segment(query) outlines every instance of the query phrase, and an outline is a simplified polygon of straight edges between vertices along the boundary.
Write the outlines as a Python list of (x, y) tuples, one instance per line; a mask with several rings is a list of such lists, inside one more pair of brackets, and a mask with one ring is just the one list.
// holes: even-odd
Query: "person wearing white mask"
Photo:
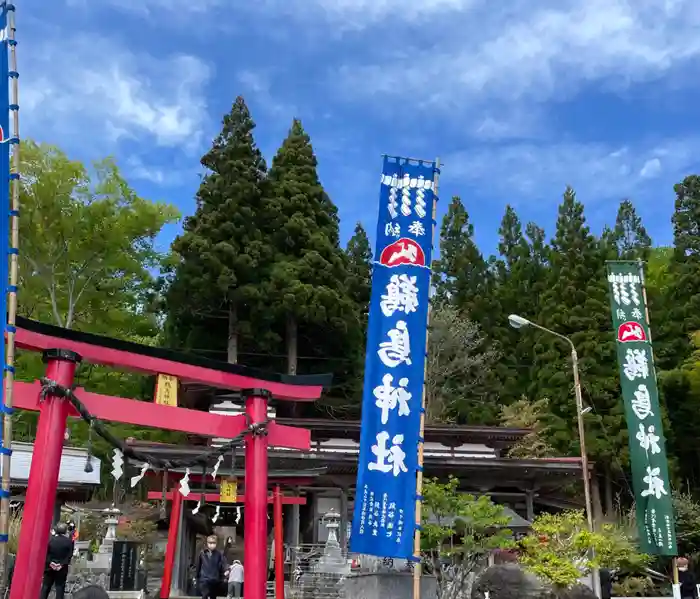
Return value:
[(697, 590), (696, 579), (693, 573), (689, 569), (689, 560), (683, 556), (677, 559), (678, 574), (681, 599), (697, 599), (698, 595)]

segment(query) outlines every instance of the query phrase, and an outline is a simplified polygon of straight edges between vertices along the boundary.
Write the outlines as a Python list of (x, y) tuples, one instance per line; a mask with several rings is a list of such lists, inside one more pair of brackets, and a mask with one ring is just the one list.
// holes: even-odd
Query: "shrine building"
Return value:
[[(561, 489), (581, 481), (581, 464), (579, 458), (517, 459), (507, 457), (507, 449), (531, 431), (499, 427), (439, 425), (426, 427), (424, 453), (425, 476), (446, 479), (451, 475), (459, 478), (461, 491), (492, 497), (494, 501), (505, 506), (515, 528), (526, 528), (538, 512), (582, 507), (568, 499)], [(340, 515), (339, 541), (343, 549), (347, 548), (352, 516), (359, 450), (360, 422), (313, 418), (276, 418), (275, 408), (270, 406), (267, 417), (283, 424), (303, 427), (311, 430), (311, 450), (306, 452), (269, 448), (269, 486), (281, 485), (285, 496), (283, 511), (285, 549), (318, 545), (326, 541), (325, 513), (334, 512)], [(231, 540), (227, 550), (230, 559), (243, 559), (243, 524), (245, 516), (242, 504), (219, 502), (219, 484), (222, 479), (236, 479), (239, 495), (245, 492), (244, 461), (243, 448), (226, 455), (215, 480), (201, 472), (192, 471), (189, 484), (194, 498), (206, 493), (206, 500), (196, 515), (192, 513), (198, 500), (186, 500), (180, 514), (178, 544), (172, 580), (172, 595), (184, 593), (187, 588), (188, 570), (199, 550), (197, 536), (215, 532), (223, 541)], [(181, 385), (178, 401), (180, 406), (234, 416), (244, 412), (238, 394), (192, 385)], [(187, 447), (131, 441), (131, 446), (165, 458), (185, 458), (201, 453), (203, 442), (220, 447), (227, 439), (215, 438), (207, 440), (193, 438)], [(149, 479), (149, 499), (164, 502), (162, 479), (156, 475)], [(273, 543), (272, 503), (269, 504), (268, 547)], [(168, 487), (184, 475), (184, 470), (170, 472)], [(216, 522), (212, 522), (218, 504), (219, 510)], [(170, 506), (171, 493), (164, 500)]]

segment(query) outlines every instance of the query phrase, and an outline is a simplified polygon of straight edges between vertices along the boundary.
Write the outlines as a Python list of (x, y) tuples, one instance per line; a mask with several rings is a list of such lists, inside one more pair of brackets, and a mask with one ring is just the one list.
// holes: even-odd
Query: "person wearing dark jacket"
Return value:
[(207, 538), (207, 547), (199, 555), (196, 566), (196, 575), (200, 592), (202, 599), (216, 599), (217, 595), (217, 591), (222, 582), (223, 577), (227, 571), (227, 566), (226, 561), (222, 553), (217, 548), (218, 539), (214, 534)]
[(51, 536), (46, 554), (45, 567), (41, 592), (41, 599), (47, 599), (53, 586), (55, 585), (55, 599), (64, 599), (65, 589), (69, 565), (73, 556), (74, 546), (72, 540), (67, 536), (68, 528), (64, 523), (58, 523), (55, 528), (55, 535)]
[(689, 563), (688, 558), (680, 557), (677, 561), (679, 584), (680, 582), (680, 591), (681, 599), (697, 599), (698, 595), (697, 592), (696, 579), (693, 573), (688, 569)]

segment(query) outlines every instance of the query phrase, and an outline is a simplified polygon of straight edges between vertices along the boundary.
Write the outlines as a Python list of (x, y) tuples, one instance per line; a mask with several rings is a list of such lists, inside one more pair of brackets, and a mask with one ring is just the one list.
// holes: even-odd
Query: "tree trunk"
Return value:
[(297, 356), (298, 346), (298, 327), (296, 318), (291, 315), (287, 317), (286, 328), (287, 363), (287, 373), (291, 375), (296, 375), (297, 371), (298, 355)]
[[(287, 363), (287, 373), (290, 375), (297, 375), (298, 353), (298, 324), (296, 318), (288, 314), (286, 324), (286, 341)], [(292, 402), (291, 410), (293, 419), (300, 417), (301, 404), (298, 402)]]
[(228, 325), (227, 357), (228, 363), (235, 364), (238, 362), (238, 315), (236, 306), (230, 306), (229, 310)]
[(598, 474), (594, 470), (591, 475), (591, 487), (593, 516), (594, 530), (599, 530), (604, 520), (604, 516), (603, 512)]
[(605, 509), (607, 518), (612, 518), (614, 510), (613, 496), (612, 473), (610, 468), (605, 468)]

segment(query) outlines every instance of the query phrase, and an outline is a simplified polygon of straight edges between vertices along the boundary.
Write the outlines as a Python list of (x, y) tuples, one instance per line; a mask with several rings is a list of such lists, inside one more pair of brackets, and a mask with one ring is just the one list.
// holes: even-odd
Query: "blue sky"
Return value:
[[(620, 199), (632, 198), (657, 244), (670, 242), (674, 183), (699, 170), (698, 93), (700, 89), (700, 2), (692, 0), (243, 0), (22, 0), (17, 13), (22, 135), (61, 146), (74, 157), (87, 160), (114, 154), (133, 186), (145, 197), (170, 201), (190, 215), (201, 168), (198, 160), (218, 131), (220, 120), (237, 94), (244, 95), (258, 125), (255, 137), (270, 161), (295, 116), (301, 118), (314, 143), (323, 183), (341, 212), (343, 241), (359, 219), (370, 232), (375, 229), (382, 153), (443, 159), (441, 215), (453, 193), (461, 195), (475, 224), (477, 241), (487, 254), (495, 251), (498, 224), (507, 203), (514, 204), (523, 221), (534, 220), (553, 234), (557, 205), (566, 184), (575, 186), (595, 233), (613, 219)], [(164, 231), (161, 243), (166, 246), (180, 227)]]

